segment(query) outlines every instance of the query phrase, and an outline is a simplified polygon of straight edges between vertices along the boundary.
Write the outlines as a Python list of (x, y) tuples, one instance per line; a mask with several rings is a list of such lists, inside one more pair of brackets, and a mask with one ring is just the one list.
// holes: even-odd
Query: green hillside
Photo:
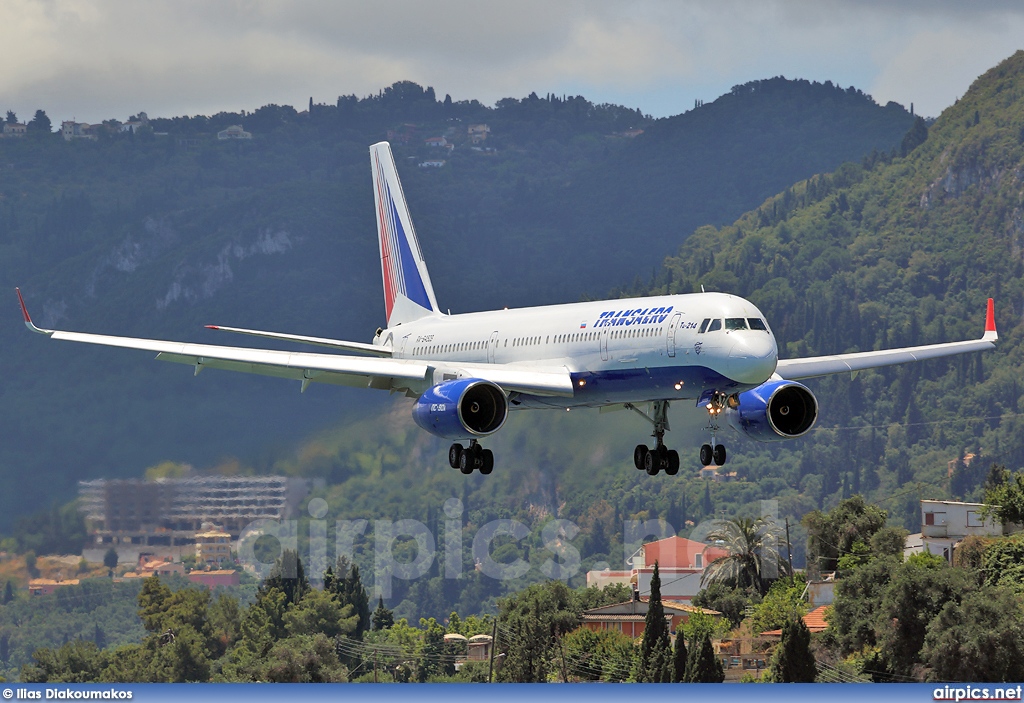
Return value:
[[(232, 341), (201, 328), (214, 323), (365, 340), (383, 320), (366, 146), (390, 135), (441, 305), (454, 310), (572, 301), (645, 276), (699, 224), (727, 222), (793, 181), (872, 151), (894, 149), (912, 120), (899, 106), (879, 107), (863, 94), (805, 82), (776, 79), (748, 86), (679, 118), (654, 121), (633, 109), (553, 96), (501, 100), (493, 108), (471, 101), (453, 103), (406, 81), (364, 99), (349, 96), (302, 111), (276, 104), (237, 114), (152, 119), (148, 129), (71, 143), (52, 138), (0, 140), (0, 290), (21, 286), (40, 324), (97, 332), (199, 341)], [(229, 456), (264, 470), (305, 436), (352, 413), (371, 414), (388, 405), (384, 395), (316, 387), (301, 397), (297, 388), (276, 380), (207, 373), (194, 380), (189, 370), (152, 363), (146, 354), (55, 343), (26, 334), (12, 296), (6, 324), (0, 326), (0, 487), (0, 528), (19, 513), (70, 499), (82, 477), (138, 475), (145, 466), (170, 458), (208, 467)], [(697, 142), (705, 144), (697, 172), (680, 170), (671, 156), (649, 162), (649, 151), (684, 154)], [(621, 229), (597, 231), (588, 212), (599, 202), (615, 202)], [(438, 155), (423, 140), (443, 134), (456, 145), (441, 170), (415, 165)], [(713, 212), (700, 209), (708, 194), (694, 183), (745, 183), (743, 189), (723, 187)], [(654, 207), (633, 191), (647, 181), (674, 192)], [(488, 151), (473, 151), (466, 129), (477, 122), (489, 124)], [(250, 141), (219, 141), (216, 132), (239, 123), (254, 135)], [(621, 136), (635, 127), (649, 130), (635, 139)]]

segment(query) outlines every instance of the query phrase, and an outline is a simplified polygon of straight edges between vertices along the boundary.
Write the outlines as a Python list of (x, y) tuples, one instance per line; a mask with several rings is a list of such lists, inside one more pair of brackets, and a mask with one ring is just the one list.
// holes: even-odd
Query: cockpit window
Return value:
[(699, 328), (698, 333), (704, 333), (707, 329), (708, 326), (711, 321), (711, 318), (705, 318), (702, 322)]
[(767, 327), (765, 323), (762, 319), (758, 318), (748, 318), (749, 327), (753, 330), (767, 331)]
[(715, 319), (711, 321), (711, 322), (706, 332), (711, 332), (720, 330), (722, 327), (722, 323), (720, 319)]
[(747, 330), (747, 321), (743, 318), (725, 318), (725, 324), (726, 330)]

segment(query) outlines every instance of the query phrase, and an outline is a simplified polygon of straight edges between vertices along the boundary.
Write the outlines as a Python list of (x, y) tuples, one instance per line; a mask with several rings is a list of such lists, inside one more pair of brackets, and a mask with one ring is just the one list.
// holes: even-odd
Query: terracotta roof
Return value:
[(585, 613), (581, 616), (583, 621), (628, 621), (643, 622), (647, 619), (645, 614), (589, 614)]
[[(829, 606), (824, 604), (814, 609), (801, 618), (811, 633), (819, 633), (824, 631), (829, 627), (825, 617)], [(782, 632), (781, 628), (776, 630), (762, 632), (760, 636), (768, 636), (781, 637)]]

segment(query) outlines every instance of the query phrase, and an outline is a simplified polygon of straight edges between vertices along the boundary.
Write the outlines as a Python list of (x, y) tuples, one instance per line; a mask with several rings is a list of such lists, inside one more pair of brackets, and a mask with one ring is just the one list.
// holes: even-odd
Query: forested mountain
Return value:
[[(501, 100), (495, 107), (437, 99), (432, 90), (402, 82), (363, 100), (350, 96), (302, 111), (270, 104), (251, 113), (150, 120), (149, 129), (102, 135), (98, 142), (64, 141), (58, 136), (0, 140), (0, 289), (20, 285), (40, 324), (115, 334), (226, 342), (201, 326), (216, 323), (366, 340), (383, 318), (366, 146), (390, 137), (439, 298), (454, 310), (571, 301), (644, 277), (699, 224), (724, 224), (792, 182), (873, 151), (890, 152), (911, 125), (911, 116), (899, 106), (878, 107), (864, 94), (827, 85), (775, 79), (739, 87), (726, 96), (677, 118), (653, 121), (636, 110), (553, 96)], [(0, 528), (20, 513), (69, 499), (82, 477), (138, 475), (148, 465), (175, 458), (207, 469), (225, 457), (240, 457), (245, 468), (268, 471), (314, 428), (328, 426), (347, 413), (374, 414), (389, 401), (381, 394), (317, 388), (306, 394), (280, 381), (209, 373), (195, 380), (187, 370), (153, 363), (143, 354), (54, 343), (25, 333), (12, 298), (6, 325), (0, 325), (0, 427)], [(490, 136), (477, 152), (468, 141), (467, 127), (480, 122), (490, 126)], [(218, 141), (216, 132), (239, 123), (253, 139)], [(454, 151), (424, 146), (435, 135), (455, 143)], [(442, 168), (416, 168), (444, 153)]]

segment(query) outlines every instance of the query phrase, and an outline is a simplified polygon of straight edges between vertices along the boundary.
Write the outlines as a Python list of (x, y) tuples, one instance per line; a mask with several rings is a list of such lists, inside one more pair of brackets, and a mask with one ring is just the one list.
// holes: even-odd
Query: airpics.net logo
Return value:
[[(357, 543), (372, 552), (373, 597), (391, 598), (394, 580), (410, 581), (428, 575), (438, 567), (446, 580), (462, 578), (467, 550), (474, 570), (494, 580), (520, 579), (537, 570), (546, 579), (567, 580), (579, 573), (584, 559), (572, 541), (584, 531), (569, 519), (549, 519), (533, 528), (515, 519), (499, 519), (471, 527), (467, 523), (465, 506), (459, 498), (450, 498), (443, 504), (436, 531), (416, 519), (370, 521), (365, 519), (327, 521), (328, 501), (318, 497), (309, 500), (308, 547), (301, 556), (304, 573), (317, 582), (340, 555), (353, 563)], [(257, 520), (243, 529), (238, 541), (238, 558), (243, 567), (263, 579), (277, 566), (284, 578), (297, 578), (297, 565), (293, 562), (277, 563), (287, 551), (300, 557), (298, 520)], [(677, 536), (676, 528), (664, 519), (622, 521), (622, 568), (631, 563), (644, 542)], [(764, 500), (760, 507), (767, 556), (762, 565), (762, 577), (775, 578), (785, 566), (777, 562), (782, 544), (778, 523), (778, 501)], [(518, 555), (509, 562), (495, 558), (501, 545), (525, 545), (532, 534), (539, 537), (540, 548), (534, 548), (536, 559), (527, 560)], [(689, 539), (707, 544), (710, 536), (724, 524), (717, 520), (706, 520), (691, 528)], [(592, 566), (599, 571), (613, 566), (604, 562)], [(332, 527), (334, 540), (327, 538)]]
[(954, 687), (947, 685), (933, 690), (933, 700), (952, 701), (958, 701), (1022, 700), (1023, 685), (1004, 687), (974, 687), (970, 686)]

